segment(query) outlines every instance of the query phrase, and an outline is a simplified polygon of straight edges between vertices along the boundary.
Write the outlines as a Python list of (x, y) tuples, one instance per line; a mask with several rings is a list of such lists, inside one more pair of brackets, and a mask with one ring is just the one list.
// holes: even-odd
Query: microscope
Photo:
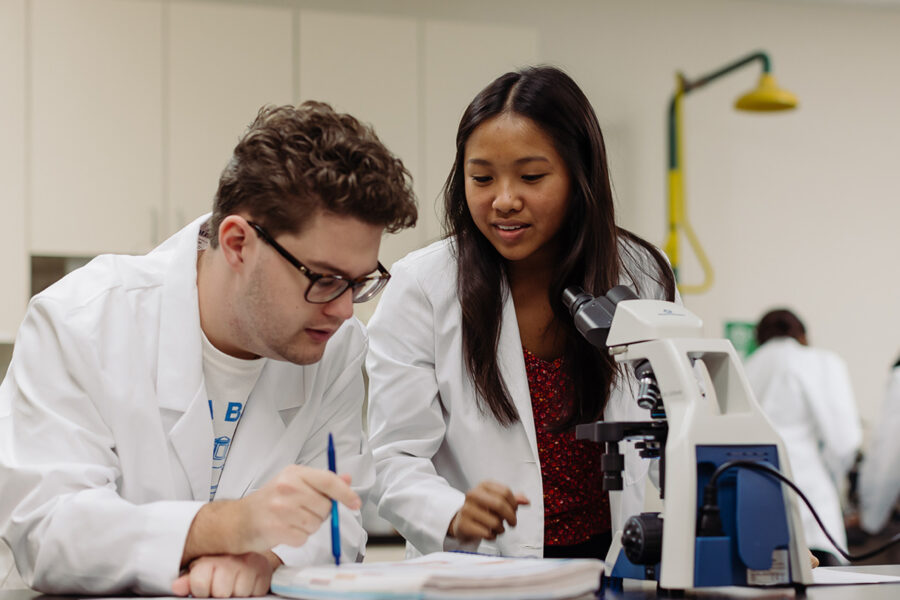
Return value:
[(606, 444), (602, 464), (604, 490), (621, 490), (624, 459), (618, 444), (635, 442), (642, 458), (659, 461), (659, 490), (664, 510), (631, 516), (614, 538), (606, 561), (613, 565), (609, 576), (614, 587), (626, 579), (656, 580), (660, 589), (674, 591), (715, 586), (804, 586), (812, 583), (811, 568), (796, 497), (771, 472), (792, 478), (785, 447), (754, 398), (736, 352), (728, 340), (702, 338), (702, 321), (682, 306), (666, 301), (640, 299), (626, 286), (617, 286), (602, 297), (593, 297), (577, 287), (567, 288), (562, 296), (579, 332), (594, 346), (610, 353), (616, 362), (633, 370), (637, 404), (647, 410), (647, 421), (611, 422), (601, 421), (576, 426), (576, 437)]

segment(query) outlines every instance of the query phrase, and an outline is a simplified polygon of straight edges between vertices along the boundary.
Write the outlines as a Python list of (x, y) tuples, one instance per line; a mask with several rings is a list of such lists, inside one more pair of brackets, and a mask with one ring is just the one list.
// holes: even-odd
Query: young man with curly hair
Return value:
[[(221, 177), (211, 216), (202, 216), (145, 256), (102, 255), (32, 299), (18, 335), (11, 365), (0, 390), (0, 536), (10, 544), (25, 583), (45, 593), (139, 593), (227, 597), (265, 594), (274, 567), (331, 561), (330, 527), (321, 527), (334, 499), (340, 503), (342, 547), (347, 561), (361, 556), (366, 538), (359, 517), (360, 497), (374, 481), (371, 455), (361, 430), (362, 367), (367, 345), (366, 331), (352, 316), (352, 304), (375, 297), (390, 276), (377, 259), (381, 235), (415, 224), (416, 210), (408, 172), (368, 127), (322, 103), (308, 102), (300, 106), (264, 107), (237, 145)], [(327, 471), (328, 434), (334, 437), (340, 475)]]

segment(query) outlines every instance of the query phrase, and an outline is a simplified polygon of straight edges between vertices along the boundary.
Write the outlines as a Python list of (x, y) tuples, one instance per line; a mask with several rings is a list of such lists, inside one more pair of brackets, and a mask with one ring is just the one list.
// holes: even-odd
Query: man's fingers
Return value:
[(349, 486), (348, 475), (347, 479), (329, 472), (315, 469), (307, 469), (303, 471), (303, 479), (307, 484), (321, 494), (327, 497), (338, 501), (353, 510), (361, 508), (361, 499)]
[(311, 510), (307, 507), (301, 507), (296, 522), (292, 523), (293, 526), (301, 530), (308, 535), (315, 533), (320, 527), (322, 522), (326, 520), (330, 515), (330, 505), (329, 510), (322, 514)]
[(190, 588), (189, 573), (176, 578), (172, 585), (172, 590), (174, 595), (183, 597), (188, 595), (190, 592)]
[(237, 597), (247, 597), (254, 594), (254, 591), (257, 578), (257, 572), (252, 569), (239, 569), (235, 577), (233, 585), (232, 596)]
[(514, 499), (517, 504), (518, 505), (530, 505), (530, 501), (527, 497), (520, 493), (515, 495)]
[(191, 595), (198, 598), (205, 598), (210, 597), (211, 591), (213, 568), (209, 562), (201, 558), (191, 565), (189, 574)]
[(235, 581), (237, 574), (237, 570), (231, 565), (227, 563), (223, 564), (214, 565), (211, 571), (211, 575), (210, 596), (217, 598), (227, 598), (232, 596), (235, 586)]
[(269, 593), (271, 577), (258, 576), (254, 582), (254, 584), (251, 593), (252, 596), (263, 596)]
[(218, 598), (260, 596), (268, 593), (274, 563), (262, 554), (249, 553), (242, 555), (222, 555), (201, 557), (190, 565), (190, 573), (177, 578), (173, 585), (173, 592), (183, 596), (189, 593), (198, 598), (214, 597)]

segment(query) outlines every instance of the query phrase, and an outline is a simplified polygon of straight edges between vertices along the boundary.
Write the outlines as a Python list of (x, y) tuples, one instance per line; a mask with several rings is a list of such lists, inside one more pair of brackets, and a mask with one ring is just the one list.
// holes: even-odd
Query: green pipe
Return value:
[(763, 73), (770, 73), (771, 63), (769, 56), (765, 52), (757, 51), (706, 75), (700, 77), (693, 81), (688, 81), (682, 74), (678, 75), (680, 82), (679, 90), (673, 95), (670, 101), (668, 115), (668, 166), (670, 170), (678, 169), (680, 162), (676, 141), (676, 99), (679, 94), (683, 95), (700, 88), (721, 77), (755, 60), (761, 61)]

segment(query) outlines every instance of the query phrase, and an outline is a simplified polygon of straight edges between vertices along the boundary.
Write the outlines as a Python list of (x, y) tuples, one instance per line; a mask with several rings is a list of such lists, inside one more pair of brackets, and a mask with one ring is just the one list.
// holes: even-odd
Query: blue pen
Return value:
[[(332, 500), (331, 520), (332, 551), (336, 565), (340, 565), (340, 557), (341, 553), (340, 544), (340, 534), (339, 527), (338, 506), (336, 500)], [(336, 462), (333, 436), (329, 432), (328, 439), (328, 467), (331, 472), (336, 473)]]

